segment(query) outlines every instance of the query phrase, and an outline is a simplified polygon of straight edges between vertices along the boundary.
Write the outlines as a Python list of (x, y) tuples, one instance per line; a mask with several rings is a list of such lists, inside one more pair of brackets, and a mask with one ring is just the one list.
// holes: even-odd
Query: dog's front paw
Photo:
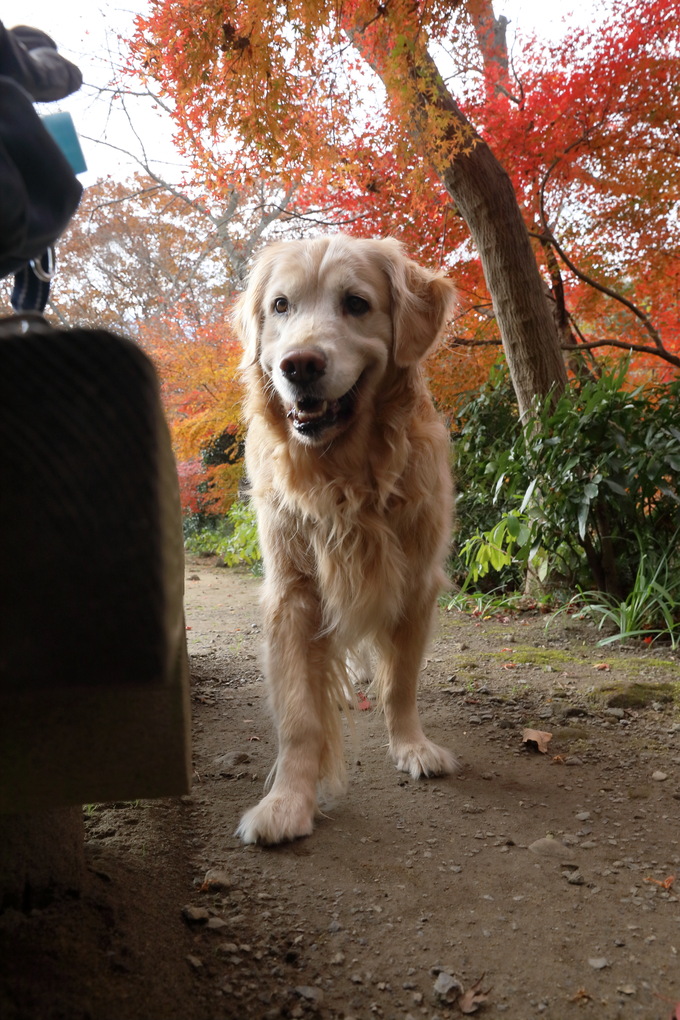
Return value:
[(397, 769), (410, 774), (412, 778), (417, 779), (424, 777), (452, 774), (458, 771), (460, 767), (459, 763), (455, 757), (450, 751), (435, 744), (423, 736), (419, 741), (393, 743), (390, 750)]
[(316, 805), (307, 798), (299, 795), (271, 791), (258, 804), (243, 815), (236, 834), (247, 844), (258, 843), (270, 846), (312, 834)]

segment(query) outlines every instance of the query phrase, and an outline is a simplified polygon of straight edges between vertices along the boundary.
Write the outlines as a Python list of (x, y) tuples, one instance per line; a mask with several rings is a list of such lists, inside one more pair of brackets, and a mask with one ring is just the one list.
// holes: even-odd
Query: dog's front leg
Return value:
[(407, 772), (414, 778), (447, 774), (457, 771), (458, 764), (453, 754), (429, 740), (423, 732), (417, 706), (417, 682), (430, 631), (437, 591), (429, 596), (415, 585), (414, 592), (404, 610), (400, 623), (381, 643), (381, 654), (377, 680), (378, 696), (384, 712), (388, 731), (390, 754), (399, 770)]
[(318, 604), (306, 585), (291, 583), (289, 578), (286, 585), (269, 581), (264, 596), (264, 622), (266, 638), (266, 674), (278, 737), (278, 755), (272, 787), (265, 797), (243, 816), (237, 833), (247, 843), (275, 844), (308, 835), (312, 832), (317, 806), (317, 793), (327, 735), (323, 732), (326, 716), (324, 709), (327, 698), (323, 685), (328, 669), (328, 638), (319, 637), (320, 615)]

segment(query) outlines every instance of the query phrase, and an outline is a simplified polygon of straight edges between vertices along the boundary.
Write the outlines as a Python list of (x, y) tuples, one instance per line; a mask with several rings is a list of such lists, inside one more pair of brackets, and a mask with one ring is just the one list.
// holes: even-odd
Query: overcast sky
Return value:
[[(108, 174), (119, 177), (134, 169), (134, 161), (118, 149), (139, 153), (141, 142), (134, 136), (119, 103), (111, 106), (109, 92), (105, 91), (111, 80), (112, 66), (118, 63), (118, 35), (129, 38), (134, 15), (147, 9), (147, 0), (110, 0), (70, 0), (60, 3), (55, 0), (24, 0), (21, 4), (6, 4), (3, 21), (8, 28), (20, 23), (41, 28), (52, 36), (63, 54), (78, 64), (83, 72), (85, 85), (81, 92), (58, 104), (49, 104), (52, 109), (68, 110), (73, 115), (90, 172), (80, 179), (86, 184)], [(511, 20), (511, 28), (536, 29), (540, 34), (553, 35), (559, 31), (561, 15), (585, 18), (593, 0), (494, 0), (495, 14), (504, 14)], [(143, 138), (148, 155), (156, 159), (171, 177), (179, 162), (171, 147), (171, 129), (165, 118), (147, 103), (134, 109), (134, 122)]]
[[(66, 4), (51, 0), (26, 0), (20, 4), (5, 5), (3, 21), (7, 28), (20, 23), (38, 27), (51, 35), (63, 55), (78, 65), (83, 73), (84, 85), (79, 92), (58, 103), (39, 105), (39, 112), (62, 110), (71, 112), (90, 172), (80, 178), (86, 185), (107, 174), (120, 177), (136, 168), (135, 161), (122, 150), (141, 154), (141, 143), (130, 128), (127, 117), (119, 102), (112, 102), (110, 86), (116, 67), (120, 66), (118, 36), (130, 37), (134, 15), (147, 8), (146, 0), (111, 0), (67, 0)], [(172, 130), (166, 119), (147, 102), (132, 104), (134, 123), (143, 139), (148, 154), (162, 163), (180, 163), (171, 146)]]

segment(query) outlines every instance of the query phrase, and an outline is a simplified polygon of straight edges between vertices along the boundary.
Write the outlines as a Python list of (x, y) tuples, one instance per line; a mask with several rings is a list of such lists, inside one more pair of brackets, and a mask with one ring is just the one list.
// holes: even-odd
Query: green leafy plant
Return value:
[(230, 508), (226, 516), (214, 516), (208, 519), (204, 517), (197, 521), (185, 521), (185, 547), (187, 552), (199, 555), (217, 555), (223, 560), (226, 566), (248, 565), (258, 569), (261, 562), (261, 556), (255, 514), (251, 504), (246, 501), (236, 501)]
[[(621, 603), (634, 586), (642, 553), (657, 560), (672, 547), (671, 538), (680, 526), (680, 382), (626, 389), (627, 362), (622, 362), (592, 378), (573, 382), (557, 401), (538, 407), (531, 429), (522, 430), (515, 416), (513, 425), (503, 373), (499, 373), (481, 396), (468, 403), (455, 455), (463, 484), (458, 514), (461, 539), (453, 569), (471, 574), (471, 580), (521, 587), (527, 569), (561, 587), (605, 591)], [(493, 424), (493, 407), (498, 400), (500, 429)]]
[(500, 587), (488, 592), (482, 592), (473, 589), (469, 590), (462, 589), (454, 594), (446, 597), (443, 601), (444, 608), (448, 610), (455, 610), (476, 616), (490, 616), (501, 613), (509, 613), (517, 610), (517, 606), (520, 596), (516, 594), (509, 594)]
[(476, 583), (492, 571), (499, 572), (513, 565), (525, 572), (530, 569), (542, 582), (546, 578), (550, 565), (550, 559), (547, 553), (535, 539), (533, 524), (530, 515), (525, 512), (534, 490), (533, 484), (528, 488), (519, 510), (507, 512), (489, 531), (471, 537), (460, 547), (460, 556), (469, 569), (464, 588), (471, 582)]
[[(449, 567), (452, 578), (463, 586), (517, 588), (522, 586), (522, 568), (512, 556), (503, 556), (501, 540), (506, 536), (498, 532), (491, 534), (504, 513), (512, 509), (512, 502), (505, 491), (495, 495), (493, 491), (499, 463), (515, 440), (520, 430), (515, 396), (506, 367), (502, 363), (492, 369), (487, 383), (462, 406), (457, 417), (458, 430), (454, 434), (454, 469), (457, 491), (456, 511), (458, 530)], [(474, 557), (478, 548), (481, 556), (479, 561)], [(505, 530), (510, 537), (514, 525)]]
[(640, 638), (650, 641), (660, 639), (669, 640), (673, 649), (680, 647), (680, 575), (672, 569), (670, 554), (665, 554), (655, 563), (647, 553), (641, 550), (634, 585), (623, 600), (601, 591), (581, 591), (554, 615), (553, 620), (562, 613), (576, 611), (575, 615), (580, 618), (587, 618), (597, 622), (598, 630), (614, 627), (614, 632), (597, 642), (602, 646), (621, 640)]
[(227, 566), (232, 566), (240, 564), (257, 565), (261, 563), (261, 557), (255, 512), (252, 504), (248, 501), (236, 501), (231, 507), (227, 516), (228, 520), (232, 526), (232, 531), (227, 542), (222, 547), (221, 554)]

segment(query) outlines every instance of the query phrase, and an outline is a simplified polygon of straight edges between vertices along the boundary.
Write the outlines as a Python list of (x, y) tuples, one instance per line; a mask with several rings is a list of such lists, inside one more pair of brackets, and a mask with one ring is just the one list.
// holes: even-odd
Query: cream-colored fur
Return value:
[(446, 430), (434, 411), (420, 365), (442, 331), (454, 301), (451, 282), (410, 262), (396, 240), (366, 240), (339, 235), (270, 245), (258, 256), (235, 316), (245, 350), (247, 439), (246, 467), (256, 508), (265, 569), (263, 602), (266, 645), (265, 667), (280, 747), (271, 786), (264, 798), (242, 818), (238, 832), (245, 842), (271, 844), (311, 834), (320, 796), (332, 796), (345, 787), (341, 708), (350, 693), (346, 659), (370, 641), (377, 653), (376, 691), (387, 725), (390, 752), (397, 768), (417, 777), (449, 773), (457, 767), (453, 756), (424, 737), (416, 705), (416, 687), (436, 601), (445, 580), (442, 568), (451, 531), (452, 494)]

